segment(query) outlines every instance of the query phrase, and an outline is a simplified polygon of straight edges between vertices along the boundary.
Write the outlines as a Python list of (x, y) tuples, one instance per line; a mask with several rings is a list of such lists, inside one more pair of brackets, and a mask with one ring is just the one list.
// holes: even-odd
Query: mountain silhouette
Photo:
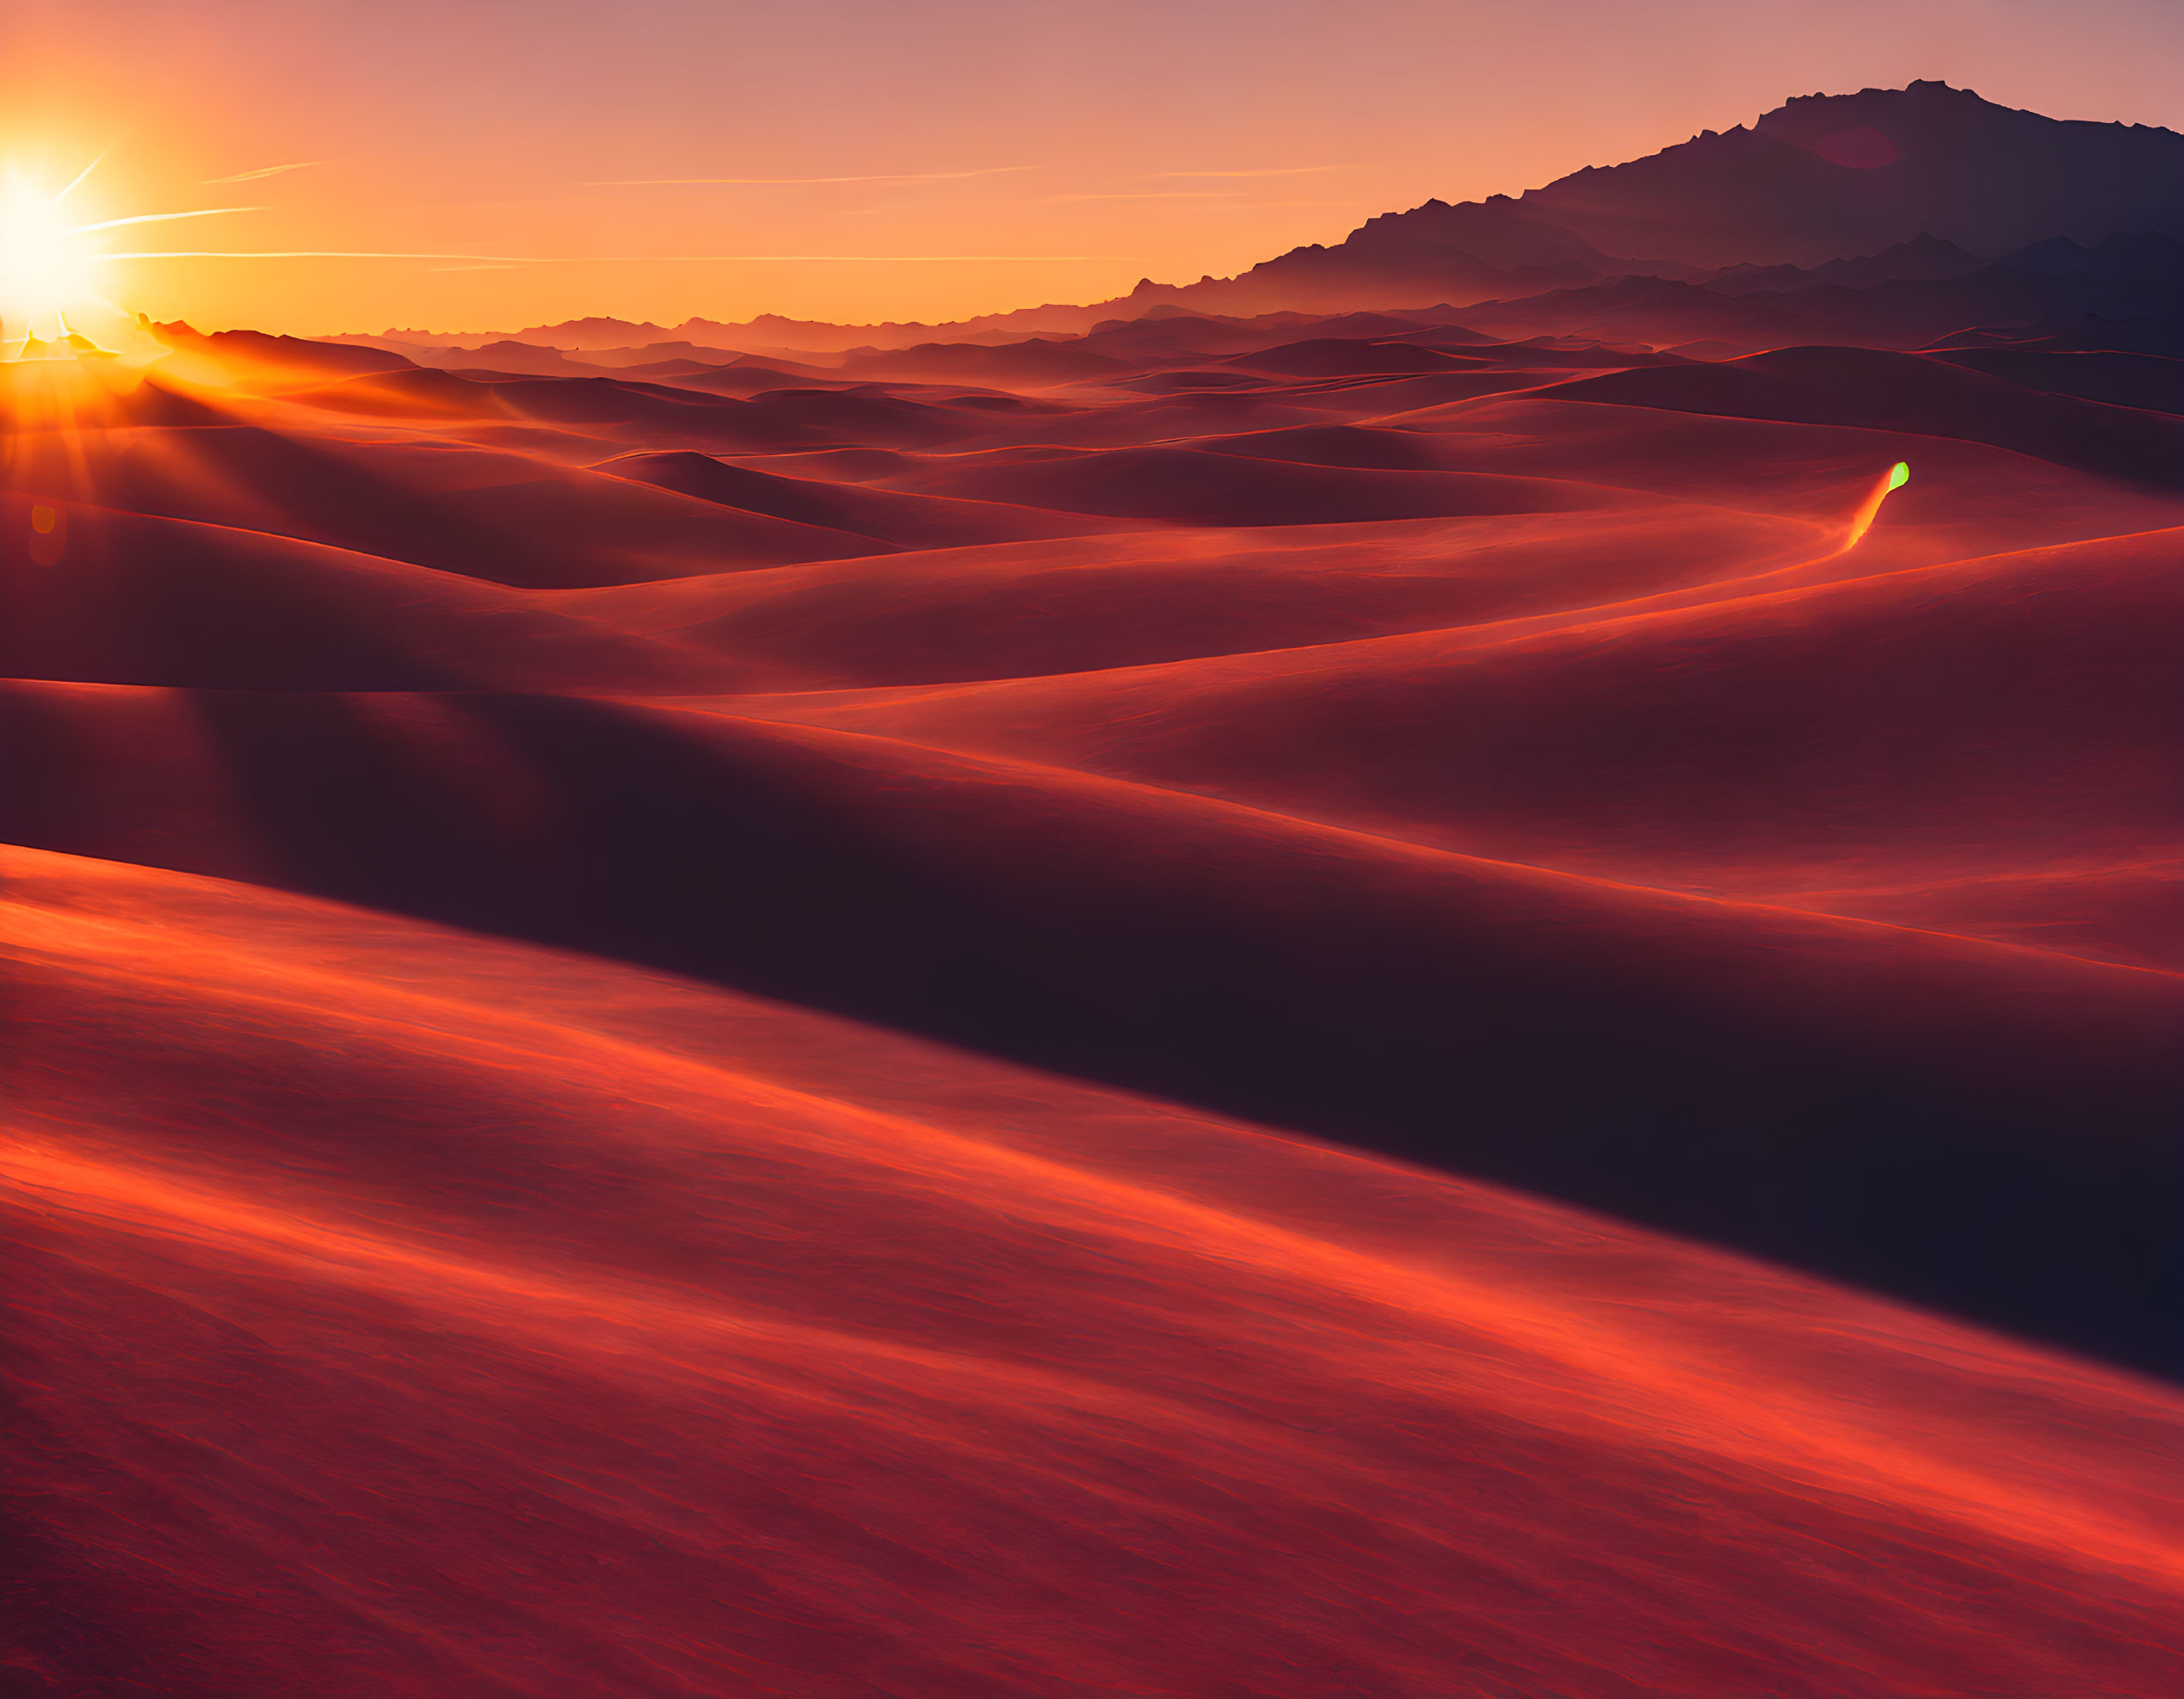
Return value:
[[(1903, 88), (1794, 98), (1747, 127), (1701, 135), (1636, 162), (1585, 170), (1520, 195), (1449, 206), (1438, 201), (1371, 219), (1337, 245), (1299, 247), (1238, 275), (1173, 289), (1141, 282), (1132, 302), (1165, 300), (1213, 312), (1315, 311), (1514, 298), (1632, 273), (1692, 281), (1728, 267), (1731, 291), (1940, 280), (1976, 270), (1982, 260), (2056, 240), (2101, 251), (2113, 267), (2135, 256), (2097, 244), (2184, 233), (2184, 137), (2165, 129), (2052, 119), (2002, 107), (1935, 81)], [(2051, 260), (2046, 271), (2101, 269)]]
[(1720, 266), (1746, 263), (1813, 266), (1931, 234), (1979, 255), (2000, 255), (2058, 236), (2090, 244), (2113, 234), (2184, 233), (2184, 137), (2162, 128), (2053, 119), (1997, 105), (1935, 80), (1897, 89), (1795, 97), (1746, 127), (1701, 135), (1637, 162), (1582, 170), (1520, 197), (1527, 213), (1558, 224), (1608, 251)]

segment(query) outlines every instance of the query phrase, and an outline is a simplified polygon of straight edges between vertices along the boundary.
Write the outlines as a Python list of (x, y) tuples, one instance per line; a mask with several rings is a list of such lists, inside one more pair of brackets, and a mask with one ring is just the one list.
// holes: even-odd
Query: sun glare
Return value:
[(22, 356), (29, 345), (63, 339), (85, 314), (108, 310), (98, 290), (101, 256), (96, 244), (61, 205), (65, 194), (12, 173), (0, 188), (0, 355)]
[(109, 355), (100, 341), (143, 341), (127, 312), (104, 294), (103, 275), (110, 261), (149, 256), (107, 251), (105, 233), (120, 228), (262, 210), (255, 207), (225, 207), (87, 219), (81, 204), (65, 204), (101, 163), (95, 159), (59, 189), (16, 165), (0, 176), (0, 361), (80, 359)]

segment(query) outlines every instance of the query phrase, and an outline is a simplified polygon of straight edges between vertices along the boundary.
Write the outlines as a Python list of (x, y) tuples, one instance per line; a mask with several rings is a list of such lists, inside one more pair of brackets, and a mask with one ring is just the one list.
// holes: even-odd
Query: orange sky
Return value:
[[(665, 323), (773, 311), (829, 319), (943, 318), (1047, 300), (1102, 300), (1136, 282), (1230, 274), (1298, 243), (1335, 240), (1374, 212), (1522, 188), (1747, 120), (1790, 95), (1938, 78), (2052, 115), (2184, 126), (2184, 9), (2168, 0), (1937, 0), (1766, 4), (1764, 0), (1531, 0), (1521, 8), (1416, 0), (799, 0), (788, 7), (717, 1), (193, 0), (11, 0), (0, 23), (0, 156), (59, 183), (106, 155), (76, 198), (91, 218), (240, 205), (261, 210), (116, 231), (116, 250), (336, 250), (448, 257), (127, 260), (107, 268), (112, 298), (159, 318), (284, 331), (503, 328), (595, 312)], [(290, 164), (302, 168), (229, 183), (208, 181)]]

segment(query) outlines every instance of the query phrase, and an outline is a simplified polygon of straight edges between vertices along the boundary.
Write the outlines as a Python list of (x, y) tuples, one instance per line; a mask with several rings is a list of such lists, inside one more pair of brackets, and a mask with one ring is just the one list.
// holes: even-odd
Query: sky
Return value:
[(771, 312), (841, 321), (940, 320), (1041, 302), (1106, 300), (1137, 282), (1226, 275), (1301, 243), (1336, 241), (1375, 213), (1522, 189), (1749, 120), (1789, 96), (1935, 78), (2052, 116), (2184, 127), (2184, 7), (2171, 0), (9, 0), (0, 17), (0, 166), (59, 186), (99, 159), (71, 201), (89, 221), (154, 213), (250, 208), (106, 232), (112, 251), (220, 256), (110, 261), (102, 273), (109, 298), (160, 319), (299, 333), (506, 329), (595, 313), (668, 324)]

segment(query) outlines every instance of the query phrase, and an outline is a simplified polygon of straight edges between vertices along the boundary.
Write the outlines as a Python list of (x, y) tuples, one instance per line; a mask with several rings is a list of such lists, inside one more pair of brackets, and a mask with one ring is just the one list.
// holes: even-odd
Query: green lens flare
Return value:
[(1909, 481), (1909, 473), (1908, 463), (1897, 462), (1891, 468), (1889, 473), (1886, 488), (1891, 491), (1902, 487)]

